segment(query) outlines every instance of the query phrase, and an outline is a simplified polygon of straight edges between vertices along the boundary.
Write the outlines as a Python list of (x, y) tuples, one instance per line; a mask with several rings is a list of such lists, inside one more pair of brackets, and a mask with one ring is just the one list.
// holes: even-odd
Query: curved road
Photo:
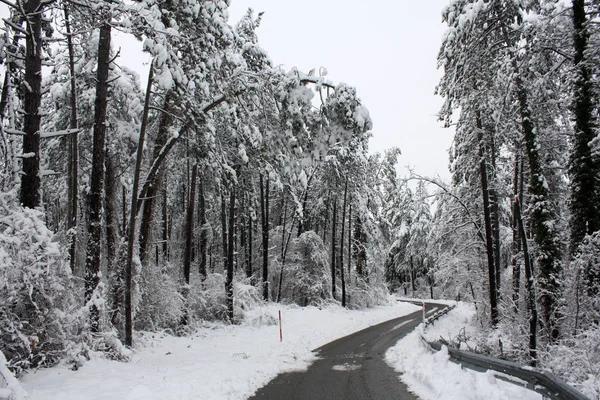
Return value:
[[(356, 399), (391, 400), (418, 400), (399, 379), (399, 374), (386, 364), (383, 358), (387, 349), (394, 345), (398, 340), (415, 329), (422, 320), (422, 310), (403, 317), (390, 320), (339, 339), (315, 350), (319, 359), (309, 367), (307, 371), (280, 374), (248, 400), (352, 400)], [(447, 307), (439, 304), (426, 304), (426, 311), (428, 316), (435, 311)]]

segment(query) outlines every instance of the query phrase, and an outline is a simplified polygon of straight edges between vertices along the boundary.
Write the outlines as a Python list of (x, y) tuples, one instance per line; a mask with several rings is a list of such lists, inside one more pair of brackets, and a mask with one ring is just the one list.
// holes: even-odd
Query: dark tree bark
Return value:
[(199, 202), (200, 207), (199, 214), (201, 227), (200, 232), (200, 257), (199, 270), (200, 276), (203, 281), (207, 278), (207, 246), (208, 240), (207, 233), (208, 235), (206, 224), (207, 223), (206, 216), (205, 192), (204, 189), (204, 179), (200, 179), (199, 190)]
[[(520, 297), (520, 289), (521, 269), (517, 257), (521, 250), (519, 231), (518, 210), (516, 210), (516, 203), (513, 202), (512, 223), (512, 258), (511, 262), (512, 266), (513, 290), (512, 300), (513, 299), (515, 313), (518, 313), (518, 305)], [(515, 157), (514, 173), (513, 182), (513, 198), (518, 198), (519, 194), (519, 181), (522, 175), (520, 172), (522, 167), (520, 154), (516, 152)]]
[(536, 366), (537, 358), (537, 347), (536, 343), (537, 335), (537, 316), (536, 299), (533, 272), (533, 267), (530, 256), (528, 246), (524, 223), (521, 214), (521, 207), (518, 197), (515, 197), (513, 206), (515, 211), (518, 226), (522, 243), (526, 278), (526, 285), (528, 293), (528, 297), (527, 306), (529, 314), (529, 351), (531, 359), (531, 366)]
[[(152, 226), (154, 221), (155, 211), (161, 185), (161, 181), (163, 181), (163, 171), (160, 170), (153, 182), (147, 189), (143, 195), (142, 201), (143, 207), (139, 236), (140, 258), (143, 265), (147, 264), (148, 260)], [(167, 93), (163, 105), (164, 112), (161, 114), (157, 133), (153, 148), (153, 159), (155, 160), (160, 156), (160, 152), (168, 140), (168, 131), (173, 119), (170, 113), (170, 105), (172, 101), (171, 93)]]
[[(85, 280), (85, 302), (89, 303), (100, 281), (101, 244), (102, 228), (102, 207), (104, 191), (106, 116), (108, 97), (108, 82), (110, 56), (111, 28), (108, 16), (105, 23), (101, 26), (98, 47), (98, 56), (97, 79), (93, 136), (93, 154), (89, 194), (87, 206), (88, 210), (88, 230), (89, 234), (86, 257)], [(93, 301), (90, 308), (91, 332), (99, 332), (99, 310)]]
[(194, 238), (194, 220), (195, 200), (198, 166), (196, 162), (192, 168), (190, 187), (186, 213), (185, 234), (184, 263), (183, 261), (183, 274), (186, 287), (190, 282), (190, 276), (192, 257), (192, 253)]
[(260, 176), (260, 197), (261, 205), (262, 239), (263, 262), (262, 269), (263, 300), (268, 301), (269, 299), (268, 270), (268, 257), (269, 235), (269, 178), (264, 179), (262, 173)]
[(356, 258), (356, 272), (359, 277), (363, 278), (367, 276), (367, 271), (366, 264), (367, 260), (366, 253), (366, 246), (367, 236), (363, 224), (361, 217), (357, 213), (355, 221), (355, 230), (354, 251)]
[(132, 302), (133, 266), (133, 259), (134, 245), (136, 234), (136, 222), (138, 202), (138, 194), (141, 168), (143, 156), (143, 151), (151, 97), (151, 90), (153, 82), (153, 69), (151, 64), (149, 73), (142, 119), (139, 138), (131, 199), (127, 251), (127, 261), (125, 271), (125, 346), (132, 346), (133, 342), (133, 306)]
[(168, 198), (167, 183), (165, 180), (163, 189), (162, 216), (162, 254), (163, 260), (168, 261), (169, 257), (169, 229), (168, 220), (169, 222), (168, 213)]
[(222, 242), (222, 254), (223, 266), (225, 272), (227, 269), (228, 246), (227, 221), (226, 203), (225, 198), (223, 193), (221, 193), (221, 224), (222, 238), (221, 236)]
[(337, 198), (334, 198), (333, 203), (332, 228), (331, 227), (332, 232), (331, 241), (331, 269), (332, 291), (332, 296), (335, 300), (336, 294), (336, 233), (337, 211)]
[(287, 210), (285, 198), (285, 189), (282, 195), (283, 217), (282, 230), (281, 245), (280, 260), (281, 264), (280, 269), (278, 287), (277, 300), (278, 304), (281, 300), (282, 287), (283, 279), (283, 275), (285, 259), (284, 252), (285, 254), (285, 245), (287, 217)]
[(24, 5), (24, 10), (27, 16), (26, 21), (27, 32), (26, 39), (24, 105), (23, 103), (24, 119), (23, 130), (25, 134), (23, 138), (23, 152), (22, 169), (23, 173), (21, 177), (20, 198), (21, 203), (24, 207), (35, 208), (40, 205), (40, 132), (41, 116), (39, 108), (41, 104), (42, 58), (42, 36), (41, 32), (43, 5), (42, 0), (28, 0)]
[(600, 203), (600, 189), (598, 180), (600, 175), (600, 163), (597, 156), (592, 153), (591, 143), (596, 137), (597, 124), (594, 115), (597, 106), (594, 102), (595, 97), (592, 84), (592, 75), (589, 62), (586, 56), (590, 35), (587, 29), (587, 18), (584, 0), (572, 0), (574, 35), (574, 59), (577, 75), (574, 86), (573, 107), (575, 123), (574, 147), (570, 159), (571, 195), (570, 207), (571, 211), (571, 256), (575, 255), (585, 236), (600, 229), (600, 213), (598, 208)]
[(348, 180), (347, 174), (345, 179), (344, 194), (342, 210), (341, 228), (340, 237), (341, 235), (340, 244), (340, 275), (342, 290), (342, 306), (346, 308), (346, 286), (344, 270), (344, 265), (343, 258), (344, 254), (345, 230), (345, 223), (347, 202)]
[(233, 322), (234, 318), (234, 306), (233, 302), (234, 298), (233, 287), (234, 261), (235, 233), (235, 213), (236, 191), (235, 187), (230, 188), (229, 215), (228, 244), (226, 278), (225, 286), (227, 310), (229, 321)]
[(77, 228), (78, 214), (78, 203), (79, 199), (78, 190), (78, 134), (77, 130), (78, 126), (77, 99), (74, 46), (73, 46), (68, 5), (64, 5), (64, 14), (67, 43), (69, 58), (70, 80), (70, 104), (71, 108), (70, 119), (70, 127), (73, 131), (69, 139), (69, 146), (70, 150), (69, 154), (68, 181), (68, 219), (67, 226), (69, 230), (70, 242), (69, 254), (71, 271), (76, 271)]
[(248, 229), (247, 252), (246, 275), (249, 279), (253, 277), (252, 253), (253, 247), (253, 220), (251, 214), (248, 218)]
[(491, 323), (494, 328), (498, 323), (497, 292), (497, 288), (495, 268), (493, 242), (492, 223), (489, 194), (487, 166), (483, 145), (483, 126), (479, 114), (476, 117), (476, 124), (478, 131), (478, 137), (479, 141), (478, 148), (480, 160), (480, 180), (482, 193), (486, 244), (486, 250), (488, 265), (488, 280), (490, 300)]
[(347, 255), (348, 259), (347, 266), (347, 271), (348, 275), (347, 278), (350, 283), (351, 281), (351, 270), (352, 248), (352, 206), (351, 199), (349, 203), (348, 224), (348, 251)]

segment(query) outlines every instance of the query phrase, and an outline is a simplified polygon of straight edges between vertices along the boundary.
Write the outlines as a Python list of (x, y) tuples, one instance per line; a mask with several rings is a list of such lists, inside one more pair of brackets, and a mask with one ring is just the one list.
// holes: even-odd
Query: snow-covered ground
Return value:
[[(380, 322), (411, 313), (420, 308), (411, 304), (399, 303), (358, 311), (350, 311), (337, 306), (320, 309), (312, 307), (305, 308), (271, 305), (251, 311), (240, 326), (221, 325), (199, 329), (195, 334), (189, 337), (176, 337), (160, 334), (145, 334), (130, 361), (125, 363), (105, 359), (100, 357), (92, 359), (76, 371), (60, 366), (29, 373), (21, 379), (23, 387), (30, 395), (31, 400), (90, 400), (94, 399), (153, 400), (181, 399), (226, 400), (245, 399), (281, 372), (307, 368), (314, 359), (312, 350), (338, 338)], [(278, 310), (282, 312), (283, 340), (280, 344), (278, 327), (276, 323)]]
[(541, 395), (524, 388), (497, 379), (492, 372), (481, 373), (466, 369), (461, 369), (460, 365), (451, 362), (445, 348), (436, 353), (429, 352), (418, 335), (423, 334), (429, 341), (438, 340), (441, 336), (447, 338), (455, 338), (463, 328), (467, 334), (472, 334), (475, 329), (470, 323), (475, 311), (471, 304), (459, 303), (457, 308), (423, 331), (421, 326), (401, 340), (386, 353), (386, 362), (402, 374), (401, 379), (415, 393), (423, 400), (537, 400), (542, 399)]

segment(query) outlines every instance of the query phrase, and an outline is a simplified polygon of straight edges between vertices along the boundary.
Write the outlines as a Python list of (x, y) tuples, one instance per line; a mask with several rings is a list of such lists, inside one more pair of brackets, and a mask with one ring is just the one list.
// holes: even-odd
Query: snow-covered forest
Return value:
[[(397, 173), (401, 149), (393, 148), (381, 154), (368, 153), (373, 123), (356, 87), (338, 81), (322, 66), (306, 72), (277, 65), (260, 45), (256, 31), (263, 16), (250, 10), (238, 21), (228, 20), (228, 0), (113, 0), (0, 0), (9, 9), (0, 40), (0, 59), (4, 76), (0, 104), (0, 348), (13, 374), (63, 363), (77, 370), (95, 353), (126, 362), (144, 331), (191, 336), (202, 323), (239, 324), (255, 306), (270, 303), (320, 306), (335, 303), (354, 310), (384, 303), (390, 291), (417, 298), (455, 299), (474, 303), (480, 331), (477, 350), (551, 370), (588, 393), (600, 392), (600, 140), (598, 136), (600, 41), (599, 0), (451, 0), (441, 15), (447, 27), (437, 61), (443, 75), (436, 91), (445, 101), (439, 119), (456, 132), (449, 154), (451, 180)], [(142, 76), (121, 63), (115, 33), (137, 37), (151, 61), (148, 76)]]

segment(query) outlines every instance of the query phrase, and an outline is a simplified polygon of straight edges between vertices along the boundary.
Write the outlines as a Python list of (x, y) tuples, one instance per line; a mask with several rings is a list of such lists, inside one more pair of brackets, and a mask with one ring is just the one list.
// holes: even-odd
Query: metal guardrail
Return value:
[[(504, 375), (496, 376), (498, 378), (514, 384), (520, 384), (529, 389), (537, 392), (553, 400), (589, 400), (588, 398), (561, 380), (553, 374), (548, 372), (535, 370), (530, 367), (526, 367), (516, 363), (479, 354), (448, 347), (447, 347), (450, 359), (464, 367), (479, 371), (485, 371), (492, 370)], [(425, 322), (425, 328), (443, 315), (448, 313), (453, 307), (442, 310), (443, 314), (439, 312), (428, 318)], [(429, 342), (421, 335), (422, 341), (433, 351), (440, 351), (442, 348), (442, 344), (438, 342)], [(509, 376), (519, 379), (521, 382), (509, 378)]]

